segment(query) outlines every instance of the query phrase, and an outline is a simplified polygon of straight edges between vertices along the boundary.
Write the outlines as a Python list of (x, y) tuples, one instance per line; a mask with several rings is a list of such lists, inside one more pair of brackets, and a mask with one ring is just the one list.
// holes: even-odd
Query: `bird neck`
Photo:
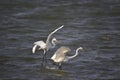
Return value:
[(77, 56), (78, 55), (78, 51), (81, 49), (77, 48), (79, 49), (76, 49), (76, 53), (72, 56), (68, 56), (68, 59), (71, 59)]
[(53, 39), (52, 40), (51, 42), (52, 44), (51, 48), (55, 48), (56, 45)]

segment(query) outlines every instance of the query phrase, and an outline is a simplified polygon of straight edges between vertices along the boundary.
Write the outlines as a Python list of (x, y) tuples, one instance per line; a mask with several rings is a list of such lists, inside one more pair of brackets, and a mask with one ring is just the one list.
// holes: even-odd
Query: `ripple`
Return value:
[[(14, 80), (18, 79), (33, 80), (39, 79), (46, 80), (68, 80), (66, 79), (73, 80), (96, 80), (111, 79), (111, 80), (115, 79), (119, 79), (119, 56), (120, 48), (119, 43), (120, 39), (119, 36), (120, 30), (119, 25), (120, 27), (119, 18), (120, 20), (119, 12), (120, 14), (119, 7), (119, 0), (104, 0), (96, 1), (92, 0), (68, 1), (61, 0), (57, 1), (53, 0), (52, 1), (46, 0), (35, 0), (25, 1), (21, 0), (11, 1), (6, 1), (1, 1), (0, 5), (1, 9), (0, 19), (1, 17), (0, 32), (0, 68), (2, 76), (0, 76), (0, 79), (10, 79)], [(65, 27), (56, 33), (53, 37), (59, 38), (62, 43), (57, 45), (55, 49), (49, 51), (47, 55), (48, 63), (48, 68), (41, 68), (40, 65), (42, 61), (43, 51), (38, 51), (33, 55), (31, 51), (34, 42), (40, 40), (45, 40), (50, 32), (60, 25), (65, 25)], [(72, 50), (70, 55), (73, 55), (76, 48), (80, 46), (84, 48), (77, 57), (69, 61), (70, 62), (63, 63), (63, 70), (58, 70), (51, 64), (53, 63), (48, 60), (59, 46), (69, 46)]]

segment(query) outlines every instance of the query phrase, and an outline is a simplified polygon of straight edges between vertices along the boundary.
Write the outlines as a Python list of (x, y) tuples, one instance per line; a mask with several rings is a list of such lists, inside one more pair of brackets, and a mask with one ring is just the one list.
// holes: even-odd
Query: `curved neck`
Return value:
[(56, 45), (53, 39), (52, 40), (51, 42), (52, 44), (51, 48), (55, 48)]
[(77, 50), (76, 48), (76, 53), (72, 56), (68, 56), (68, 59), (71, 59), (77, 56), (78, 55), (78, 51), (81, 49), (79, 47)]

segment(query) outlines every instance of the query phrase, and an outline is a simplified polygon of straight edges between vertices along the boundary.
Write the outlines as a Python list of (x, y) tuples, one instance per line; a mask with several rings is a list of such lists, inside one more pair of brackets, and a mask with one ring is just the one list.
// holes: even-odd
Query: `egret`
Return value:
[(32, 49), (32, 53), (34, 54), (37, 47), (39, 47), (38, 51), (39, 50), (43, 50), (44, 52), (42, 65), (44, 62), (45, 59), (47, 63), (46, 57), (46, 53), (50, 48), (54, 48), (56, 44), (56, 43), (59, 41), (55, 38), (54, 37), (50, 43), (50, 38), (51, 38), (53, 34), (65, 26), (63, 24), (62, 26), (56, 29), (49, 34), (47, 38), (46, 42), (42, 41), (43, 40), (34, 42), (34, 45)]
[(78, 55), (78, 51), (83, 49), (84, 48), (80, 47), (76, 49), (76, 53), (72, 56), (67, 56), (67, 52), (68, 53), (72, 50), (70, 48), (65, 46), (62, 46), (58, 49), (57, 50), (53, 56), (52, 55), (51, 59), (53, 62), (58, 64), (58, 68), (61, 69), (62, 69), (62, 65), (60, 65), (64, 62), (68, 61), (68, 60), (73, 58), (77, 56)]

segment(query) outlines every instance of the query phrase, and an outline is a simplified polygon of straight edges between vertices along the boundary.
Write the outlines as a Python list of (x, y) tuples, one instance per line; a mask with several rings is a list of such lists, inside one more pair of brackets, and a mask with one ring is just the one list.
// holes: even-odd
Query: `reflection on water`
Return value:
[[(120, 1), (118, 0), (73, 0), (66, 1), (62, 0), (58, 1), (54, 0), (48, 1), (50, 0), (29, 0), (31, 1), (17, 0), (12, 1), (6, 0), (2, 0), (0, 3), (0, 60), (0, 79), (5, 80), (3, 79), (22, 80), (39, 80), (37, 79), (46, 80), (102, 80), (119, 80), (120, 64), (119, 65), (120, 57), (120, 42), (119, 44), (120, 38), (120, 11), (119, 9), (120, 5)], [(69, 46), (72, 50), (70, 55), (74, 54), (76, 48), (83, 45), (84, 49), (76, 58), (71, 60), (68, 62), (63, 64), (63, 70), (51, 69), (54, 67), (50, 61), (47, 65), (48, 67), (53, 66), (50, 69), (46, 68), (41, 68), (40, 66), (42, 58), (42, 51), (38, 52), (33, 55), (31, 51), (34, 42), (38, 40), (45, 40), (49, 33), (61, 25), (65, 25), (65, 27), (59, 31), (54, 35), (56, 38), (60, 39), (62, 43), (58, 45), (55, 49), (49, 51), (47, 60), (53, 55), (54, 51), (62, 45)]]

